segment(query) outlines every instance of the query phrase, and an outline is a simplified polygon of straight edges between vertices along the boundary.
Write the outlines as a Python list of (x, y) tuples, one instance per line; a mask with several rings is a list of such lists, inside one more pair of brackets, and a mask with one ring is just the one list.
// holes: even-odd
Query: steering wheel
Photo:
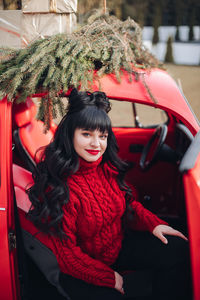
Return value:
[(160, 150), (166, 138), (168, 129), (167, 125), (163, 124), (157, 127), (154, 133), (148, 142), (144, 147), (141, 154), (140, 162), (140, 166), (143, 171), (145, 171), (149, 169), (155, 161)]

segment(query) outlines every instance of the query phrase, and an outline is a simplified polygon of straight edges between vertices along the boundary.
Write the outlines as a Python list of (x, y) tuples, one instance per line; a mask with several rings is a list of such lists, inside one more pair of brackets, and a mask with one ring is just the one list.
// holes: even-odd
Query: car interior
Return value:
[[(137, 188), (139, 201), (147, 208), (168, 222), (173, 226), (187, 234), (187, 227), (185, 207), (185, 202), (182, 178), (179, 168), (182, 159), (193, 139), (193, 136), (186, 126), (172, 114), (157, 109), (153, 107), (148, 108), (162, 115), (160, 119), (158, 119), (141, 107), (136, 103), (127, 102), (127, 108), (125, 108), (125, 117), (121, 118), (123, 122), (120, 123), (111, 116), (113, 126), (113, 130), (119, 146), (119, 156), (128, 163), (129, 169), (126, 177), (126, 181)], [(16, 204), (16, 219), (19, 219), (18, 232), (18, 241), (24, 245), (18, 250), (19, 260), (19, 268), (22, 299), (71, 299), (62, 290), (59, 284), (59, 268), (51, 250), (44, 246), (37, 238), (37, 234), (31, 235), (25, 230), (26, 226), (26, 214), (30, 207), (30, 203), (26, 191), (27, 186), (32, 182), (31, 172), (39, 160), (39, 154), (36, 154), (39, 148), (48, 144), (53, 137), (56, 128), (56, 124), (52, 122), (50, 130), (44, 134), (44, 129), (43, 122), (35, 119), (37, 111), (37, 104), (29, 97), (25, 103), (14, 105), (13, 112), (13, 173)], [(147, 117), (148, 121), (143, 121), (142, 113)], [(114, 103), (122, 101), (112, 100), (113, 106), (115, 112)]]

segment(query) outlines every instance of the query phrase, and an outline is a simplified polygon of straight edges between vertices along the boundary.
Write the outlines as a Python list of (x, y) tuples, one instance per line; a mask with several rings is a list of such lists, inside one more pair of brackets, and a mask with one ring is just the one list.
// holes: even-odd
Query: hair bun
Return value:
[(69, 96), (68, 104), (67, 109), (68, 113), (72, 113), (82, 110), (85, 106), (84, 101), (82, 101), (81, 92), (78, 92), (78, 91), (75, 87), (71, 92)]
[(109, 101), (109, 100), (104, 92), (95, 92), (93, 93), (95, 104), (98, 108), (103, 109), (107, 114), (111, 109), (111, 105)]
[(68, 113), (73, 113), (79, 111), (83, 109), (87, 106), (95, 106), (98, 108), (104, 110), (107, 114), (111, 109), (111, 105), (109, 101), (109, 100), (104, 92), (100, 92), (98, 91), (93, 93), (89, 92), (78, 92), (78, 90), (74, 88), (71, 92), (69, 96), (69, 103), (67, 109)]

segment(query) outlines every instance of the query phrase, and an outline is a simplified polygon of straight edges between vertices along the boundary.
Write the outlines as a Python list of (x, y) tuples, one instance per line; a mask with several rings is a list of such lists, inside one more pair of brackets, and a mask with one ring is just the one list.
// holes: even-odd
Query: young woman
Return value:
[[(127, 165), (117, 156), (118, 148), (108, 115), (110, 104), (105, 94), (101, 92), (78, 92), (74, 89), (70, 95), (67, 113), (59, 125), (52, 142), (46, 147), (42, 158), (33, 175), (34, 183), (28, 192), (32, 205), (29, 216), (36, 226), (53, 240), (55, 247), (55, 253), (61, 272), (60, 283), (72, 300), (79, 299), (134, 299), (151, 299), (168, 300), (189, 299), (189, 272), (188, 245), (187, 238), (181, 233), (173, 228), (146, 209), (138, 202), (134, 188), (130, 188), (124, 181)], [(128, 230), (123, 227), (123, 218), (127, 209), (132, 211), (133, 217), (132, 226), (135, 230)]]

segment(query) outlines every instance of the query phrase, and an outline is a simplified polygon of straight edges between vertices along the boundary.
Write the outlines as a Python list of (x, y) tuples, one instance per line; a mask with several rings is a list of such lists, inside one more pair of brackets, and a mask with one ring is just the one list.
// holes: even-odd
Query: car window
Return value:
[[(110, 100), (111, 102), (112, 108), (110, 112), (109, 113), (110, 119), (111, 117), (113, 127), (136, 127), (133, 108), (133, 104), (130, 102), (124, 101)], [(138, 120), (141, 125), (145, 127), (149, 127), (158, 125), (167, 122), (168, 118), (167, 114), (163, 110), (149, 106), (141, 104), (136, 103), (135, 106), (135, 110), (138, 117)]]
[(112, 125), (115, 127), (134, 127), (134, 119), (133, 114), (132, 103), (124, 101), (122, 101), (110, 100), (112, 107), (111, 111), (109, 113), (110, 119), (111, 117)]

